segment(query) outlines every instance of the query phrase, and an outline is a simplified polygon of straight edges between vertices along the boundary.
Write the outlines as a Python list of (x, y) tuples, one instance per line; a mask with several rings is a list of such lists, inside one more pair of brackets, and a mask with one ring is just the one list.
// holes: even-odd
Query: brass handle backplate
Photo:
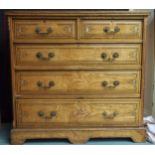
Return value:
[(114, 81), (113, 84), (115, 87), (119, 85), (121, 83), (118, 81)]
[(48, 89), (54, 86), (55, 85), (54, 81), (50, 81), (49, 80), (48, 85), (45, 85), (42, 81), (38, 81), (37, 84), (37, 85), (39, 88)]
[(44, 116), (44, 112), (40, 111), (39, 110), (38, 115), (39, 117), (43, 117)]
[(102, 53), (101, 56), (102, 59), (106, 59), (107, 58), (107, 54), (106, 53)]
[(114, 52), (112, 56), (114, 59), (119, 57), (119, 53), (115, 52), (115, 54)]
[(107, 53), (103, 52), (102, 54), (101, 52), (101, 57), (104, 61), (108, 61), (109, 62), (113, 61), (118, 58), (119, 58), (119, 53), (116, 52), (111, 55), (113, 56), (108, 56)]
[(44, 31), (40, 30), (42, 29), (38, 27), (36, 27), (35, 32), (38, 34), (43, 35), (47, 35), (51, 33), (53, 31), (51, 27), (49, 27)]
[(116, 88), (119, 84), (120, 86), (120, 82), (118, 81), (113, 81), (112, 85), (109, 85), (107, 81), (103, 81), (102, 84), (103, 87), (106, 88)]
[(56, 117), (57, 113), (56, 111), (53, 111), (48, 114), (50, 115), (46, 115), (43, 111), (39, 111), (38, 114), (39, 117), (46, 119), (51, 119), (55, 117)]
[(106, 27), (102, 30), (106, 33), (109, 34), (114, 34), (119, 32), (120, 30), (121, 29), (117, 26), (115, 26), (112, 30), (110, 27)]
[(36, 55), (36, 57), (40, 60), (49, 60), (55, 56), (55, 54), (51, 52), (49, 52), (47, 57), (43, 56), (44, 55), (40, 52), (39, 51)]
[(115, 112), (109, 112), (111, 113), (107, 112), (104, 111), (102, 114), (105, 119), (112, 119), (118, 115), (118, 112), (114, 111)]

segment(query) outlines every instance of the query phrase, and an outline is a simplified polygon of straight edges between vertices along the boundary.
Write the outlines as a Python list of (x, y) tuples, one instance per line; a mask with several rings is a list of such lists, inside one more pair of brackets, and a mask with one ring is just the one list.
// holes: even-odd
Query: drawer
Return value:
[(110, 40), (121, 41), (123, 42), (129, 40), (133, 41), (136, 40), (142, 40), (142, 23), (141, 21), (131, 20), (82, 20), (81, 23), (80, 35), (81, 39), (89, 39), (87, 40), (93, 39), (97, 39)]
[(125, 45), (118, 45), (114, 44), (110, 45), (107, 44), (103, 45), (51, 45), (19, 45), (15, 46), (15, 63), (17, 67), (28, 67), (29, 69), (33, 68), (37, 68), (39, 69), (49, 67), (52, 69), (62, 68), (60, 69), (69, 68), (74, 68), (99, 68), (103, 69), (106, 68), (113, 67), (117, 65), (122, 65), (122, 68), (129, 67), (139, 66), (140, 68), (141, 62), (141, 45), (137, 44), (129, 45), (123, 44)]
[(14, 23), (14, 40), (21, 40), (26, 41), (28, 40), (34, 42), (32, 41), (43, 40), (49, 40), (66, 39), (74, 39), (76, 35), (75, 31), (75, 21), (73, 20), (15, 20)]
[(69, 99), (43, 99), (39, 100), (35, 99), (20, 99), (16, 101), (16, 105), (17, 109), (16, 113), (18, 117), (17, 122), (17, 127), (34, 127), (32, 128), (38, 127), (42, 128), (47, 127), (74, 127), (90, 126), (91, 127), (104, 126), (102, 127), (109, 126), (135, 126), (139, 124), (140, 112), (140, 101), (138, 100), (126, 99), (128, 100), (119, 100), (117, 99), (113, 100), (103, 99), (105, 100), (97, 99), (92, 100), (85, 99), (81, 100)]
[(35, 95), (41, 94), (48, 95), (46, 94), (55, 95), (53, 94), (63, 95), (80, 94), (82, 95), (87, 94), (92, 95), (90, 94), (95, 94), (105, 96), (134, 96), (139, 97), (140, 95), (140, 71), (68, 71), (64, 72), (62, 71), (60, 72), (56, 71), (54, 72), (17, 72), (16, 75), (16, 80), (17, 92), (20, 94), (37, 94)]

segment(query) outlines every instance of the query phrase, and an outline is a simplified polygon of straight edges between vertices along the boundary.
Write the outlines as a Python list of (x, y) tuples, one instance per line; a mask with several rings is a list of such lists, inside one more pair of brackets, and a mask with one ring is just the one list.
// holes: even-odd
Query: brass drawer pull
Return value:
[(111, 62), (117, 58), (119, 57), (119, 53), (116, 52), (112, 54), (112, 58), (107, 56), (107, 54), (103, 52), (101, 55), (101, 58), (106, 61)]
[(107, 81), (103, 81), (102, 84), (103, 87), (108, 88), (115, 88), (120, 85), (120, 82), (119, 81), (115, 81), (114, 80), (113, 85), (108, 85), (108, 82)]
[(39, 88), (48, 89), (54, 86), (55, 85), (54, 81), (49, 81), (48, 85), (47, 86), (41, 81), (39, 81), (38, 80), (37, 85)]
[(115, 54), (114, 52), (112, 56), (114, 59), (119, 57), (119, 53), (115, 52)]
[(55, 117), (56, 117), (57, 113), (58, 112), (53, 111), (49, 113), (51, 114), (49, 116), (45, 115), (46, 114), (42, 111), (39, 111), (38, 114), (39, 117), (46, 119), (51, 119)]
[(44, 112), (40, 111), (39, 110), (38, 115), (39, 117), (43, 117), (44, 116)]
[(40, 52), (39, 51), (36, 55), (36, 57), (40, 60), (49, 60), (55, 56), (55, 54), (51, 52), (49, 52), (47, 57), (44, 57), (42, 53)]
[(106, 27), (102, 30), (106, 33), (109, 34), (114, 34), (119, 32), (120, 30), (121, 29), (117, 26), (116, 26), (112, 29), (109, 28), (111, 27)]
[(107, 81), (103, 81), (102, 84), (103, 87), (107, 87), (108, 83)]
[(115, 87), (119, 85), (121, 83), (118, 81), (114, 81), (113, 84)]
[(57, 113), (55, 111), (51, 111), (53, 112), (50, 112), (50, 116), (53, 117), (55, 117)]
[(53, 31), (51, 27), (48, 27), (45, 32), (40, 30), (42, 29), (38, 27), (36, 27), (35, 32), (38, 34), (42, 35), (46, 35), (52, 32)]
[(102, 53), (101, 56), (101, 58), (105, 60), (107, 58), (107, 54), (106, 53)]
[(119, 113), (115, 111), (115, 112), (110, 113), (104, 112), (102, 114), (105, 119), (111, 119), (115, 118), (118, 114)]

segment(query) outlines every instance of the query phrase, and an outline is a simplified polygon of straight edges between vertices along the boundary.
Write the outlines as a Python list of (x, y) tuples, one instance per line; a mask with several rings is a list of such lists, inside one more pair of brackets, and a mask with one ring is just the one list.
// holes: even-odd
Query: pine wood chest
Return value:
[(145, 131), (143, 125), (144, 85), (146, 43), (147, 22), (148, 12), (110, 11), (83, 11), (78, 11), (55, 10), (51, 11), (11, 11), (7, 12), (9, 24), (11, 61), (12, 73), (13, 112), (13, 128), (11, 131), (11, 144), (22, 144), (26, 139), (66, 138), (73, 143), (85, 143), (91, 138), (129, 137), (136, 142), (141, 142), (145, 140)]

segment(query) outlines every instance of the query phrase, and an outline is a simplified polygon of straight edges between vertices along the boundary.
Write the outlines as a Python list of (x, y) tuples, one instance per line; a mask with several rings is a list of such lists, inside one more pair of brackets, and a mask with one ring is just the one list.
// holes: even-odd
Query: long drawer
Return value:
[(39, 69), (49, 67), (52, 69), (76, 68), (80, 69), (81, 68), (99, 68), (103, 69), (108, 68), (113, 68), (117, 66), (118, 65), (122, 67), (120, 68), (133, 67), (140, 67), (141, 65), (141, 45), (137, 44), (127, 45), (126, 44), (122, 45), (122, 44), (118, 45), (114, 44), (110, 45), (106, 44), (107, 45), (16, 45), (15, 48), (15, 65), (18, 67), (26, 67), (30, 69), (37, 68)]
[(93, 39), (97, 40), (98, 39), (116, 41), (120, 41), (124, 42), (124, 38), (127, 42), (127, 40), (142, 40), (142, 21), (130, 20), (82, 20), (80, 25), (81, 29), (80, 38), (89, 40)]
[(136, 97), (140, 97), (140, 83), (141, 79), (140, 75), (140, 71), (78, 71), (80, 72), (72, 71), (64, 71), (58, 72), (60, 71), (55, 71), (53, 72), (17, 72), (16, 75), (16, 90), (18, 94), (31, 94), (35, 95), (42, 94), (46, 95), (49, 94), (53, 95), (57, 94), (61, 95), (82, 94), (80, 95), (89, 94), (95, 94), (105, 96), (119, 96), (119, 97), (123, 96), (130, 97), (128, 96)]
[(42, 40), (46, 41), (47, 40), (52, 40), (75, 39), (76, 35), (76, 28), (75, 21), (73, 20), (15, 20), (14, 23), (14, 34), (13, 36), (14, 40), (24, 40), (22, 41), (28, 40), (34, 42), (32, 41)]
[(35, 128), (69, 127), (85, 127), (87, 126), (92, 127), (96, 127), (103, 126), (101, 127), (110, 126), (135, 126), (141, 123), (139, 119), (140, 115), (140, 100), (131, 100), (133, 99), (122, 100), (118, 99), (112, 100), (103, 99), (105, 100), (98, 99), (90, 100), (86, 99), (80, 100), (70, 99), (64, 100), (66, 99), (44, 99), (40, 100), (36, 99), (20, 99), (16, 101), (16, 113), (18, 117), (17, 122), (17, 127), (20, 128), (27, 128), (25, 127), (31, 128)]

